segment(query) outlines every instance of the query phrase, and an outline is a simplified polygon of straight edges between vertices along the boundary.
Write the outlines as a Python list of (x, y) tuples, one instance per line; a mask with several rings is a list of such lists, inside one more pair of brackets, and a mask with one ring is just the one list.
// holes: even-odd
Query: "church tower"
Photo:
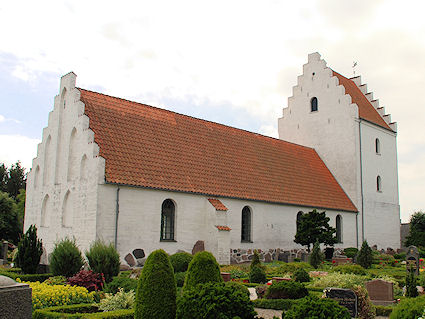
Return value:
[(391, 116), (385, 114), (385, 109), (379, 106), (379, 101), (373, 98), (373, 93), (367, 92), (367, 86), (361, 83), (360, 76), (348, 79), (328, 67), (318, 53), (313, 53), (308, 56), (308, 63), (303, 66), (303, 74), (298, 77), (297, 85), (293, 89), (293, 94), (288, 99), (288, 107), (283, 109), (283, 116), (278, 121), (280, 139), (314, 148), (358, 209), (357, 222), (357, 243), (359, 247), (364, 239), (371, 245), (377, 244), (379, 248), (399, 248), (400, 218), (398, 187), (397, 150), (396, 145), (397, 125), (391, 121)]

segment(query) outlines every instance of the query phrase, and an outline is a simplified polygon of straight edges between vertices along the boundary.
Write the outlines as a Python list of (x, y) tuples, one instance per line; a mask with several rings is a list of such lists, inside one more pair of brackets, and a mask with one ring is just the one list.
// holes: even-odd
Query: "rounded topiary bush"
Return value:
[(249, 279), (251, 283), (264, 283), (267, 281), (266, 276), (264, 269), (258, 266), (254, 266), (250, 271), (249, 275)]
[(252, 302), (249, 300), (249, 296), (238, 288), (222, 283), (207, 283), (203, 284), (200, 284), (194, 289), (185, 290), (183, 294), (178, 300), (177, 313), (176, 319), (196, 319), (203, 318), (232, 319), (236, 317), (242, 319), (253, 319), (256, 314)]
[(118, 253), (112, 243), (108, 245), (99, 240), (97, 240), (90, 246), (90, 250), (86, 251), (86, 256), (88, 260), (90, 268), (97, 273), (102, 273), (107, 283), (111, 281), (113, 277), (118, 275), (120, 266), (120, 258)]
[(266, 299), (299, 299), (308, 296), (308, 291), (302, 283), (291, 281), (282, 281), (278, 282), (273, 282), (268, 288), (265, 295)]
[(222, 282), (223, 280), (220, 273), (220, 269), (218, 264), (215, 258), (211, 253), (206, 251), (203, 251), (196, 254), (193, 258), (189, 265), (187, 273), (185, 280), (184, 289), (189, 289), (194, 287), (199, 284), (211, 282)]
[(306, 271), (302, 268), (300, 268), (296, 270), (293, 275), (295, 281), (298, 282), (309, 282), (311, 279), (307, 271)]
[(53, 251), (50, 256), (50, 270), (54, 276), (60, 276), (71, 277), (80, 271), (80, 270), (83, 265), (83, 259), (80, 251), (76, 245), (75, 239), (64, 238), (60, 241), (55, 243)]
[(347, 309), (341, 306), (335, 301), (330, 299), (313, 297), (307, 297), (302, 299), (291, 307), (287, 312), (283, 312), (282, 319), (297, 319), (304, 318), (327, 319), (350, 319), (351, 317)]
[(194, 257), (190, 254), (186, 252), (179, 252), (170, 256), (170, 261), (173, 267), (175, 273), (184, 272), (186, 272), (189, 264), (193, 258)]
[(168, 256), (163, 250), (156, 250), (149, 255), (146, 261), (141, 275), (139, 281), (136, 295), (135, 314), (135, 319), (146, 319), (151, 318), (164, 319), (175, 318), (176, 312), (176, 284), (173, 269)]

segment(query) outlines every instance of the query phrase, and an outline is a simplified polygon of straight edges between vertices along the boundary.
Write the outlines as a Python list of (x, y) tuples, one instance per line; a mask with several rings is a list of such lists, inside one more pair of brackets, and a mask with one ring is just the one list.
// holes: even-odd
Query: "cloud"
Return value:
[(0, 145), (3, 145), (0, 149), (0, 162), (5, 164), (9, 166), (19, 161), (21, 162), (22, 166), (29, 170), (32, 166), (32, 159), (36, 157), (37, 153), (37, 146), (40, 142), (40, 140), (31, 138), (25, 136), (17, 135), (0, 135)]
[(17, 124), (21, 124), (22, 122), (18, 120), (11, 118), (7, 118), (4, 116), (0, 114), (0, 123), (9, 122), (13, 122)]

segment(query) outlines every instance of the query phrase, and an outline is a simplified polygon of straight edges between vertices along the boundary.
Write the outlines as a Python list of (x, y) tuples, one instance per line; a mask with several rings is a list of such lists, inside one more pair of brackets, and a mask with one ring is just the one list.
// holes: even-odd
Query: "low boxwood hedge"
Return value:
[(259, 308), (269, 309), (282, 310), (289, 310), (293, 305), (297, 303), (301, 299), (257, 299), (252, 301), (254, 305), (254, 307)]
[(42, 282), (47, 279), (53, 275), (52, 273), (38, 274), (21, 274), (15, 271), (6, 271), (0, 270), (0, 275), (6, 276), (11, 278), (15, 280), (20, 277), (21, 281), (26, 281), (35, 282), (37, 281)]
[(94, 304), (78, 304), (76, 305), (72, 305), (51, 307), (37, 310), (33, 311), (33, 319), (55, 319), (59, 318), (80, 319), (80, 318), (93, 319), (107, 318), (112, 319), (134, 319), (134, 309), (117, 310), (113, 311), (103, 312), (98, 312), (98, 307)]

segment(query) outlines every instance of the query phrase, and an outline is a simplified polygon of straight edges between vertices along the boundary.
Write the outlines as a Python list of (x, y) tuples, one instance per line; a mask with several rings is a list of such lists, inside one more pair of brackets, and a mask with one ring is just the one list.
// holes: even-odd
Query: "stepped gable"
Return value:
[(340, 85), (343, 85), (345, 89), (345, 93), (351, 96), (352, 102), (358, 105), (359, 111), (359, 117), (367, 121), (375, 124), (386, 129), (393, 131), (393, 130), (381, 116), (365, 95), (361, 91), (354, 81), (345, 77), (338, 73), (332, 70), (334, 76), (338, 78)]
[(208, 196), (234, 198), (355, 212), (357, 209), (342, 189), (314, 149), (215, 123), (183, 115), (162, 109), (101, 94), (79, 88), (82, 101), (85, 105), (85, 113), (89, 118), (89, 126), (100, 149), (99, 153), (105, 160), (105, 176), (106, 182), (147, 188), (203, 194)]

